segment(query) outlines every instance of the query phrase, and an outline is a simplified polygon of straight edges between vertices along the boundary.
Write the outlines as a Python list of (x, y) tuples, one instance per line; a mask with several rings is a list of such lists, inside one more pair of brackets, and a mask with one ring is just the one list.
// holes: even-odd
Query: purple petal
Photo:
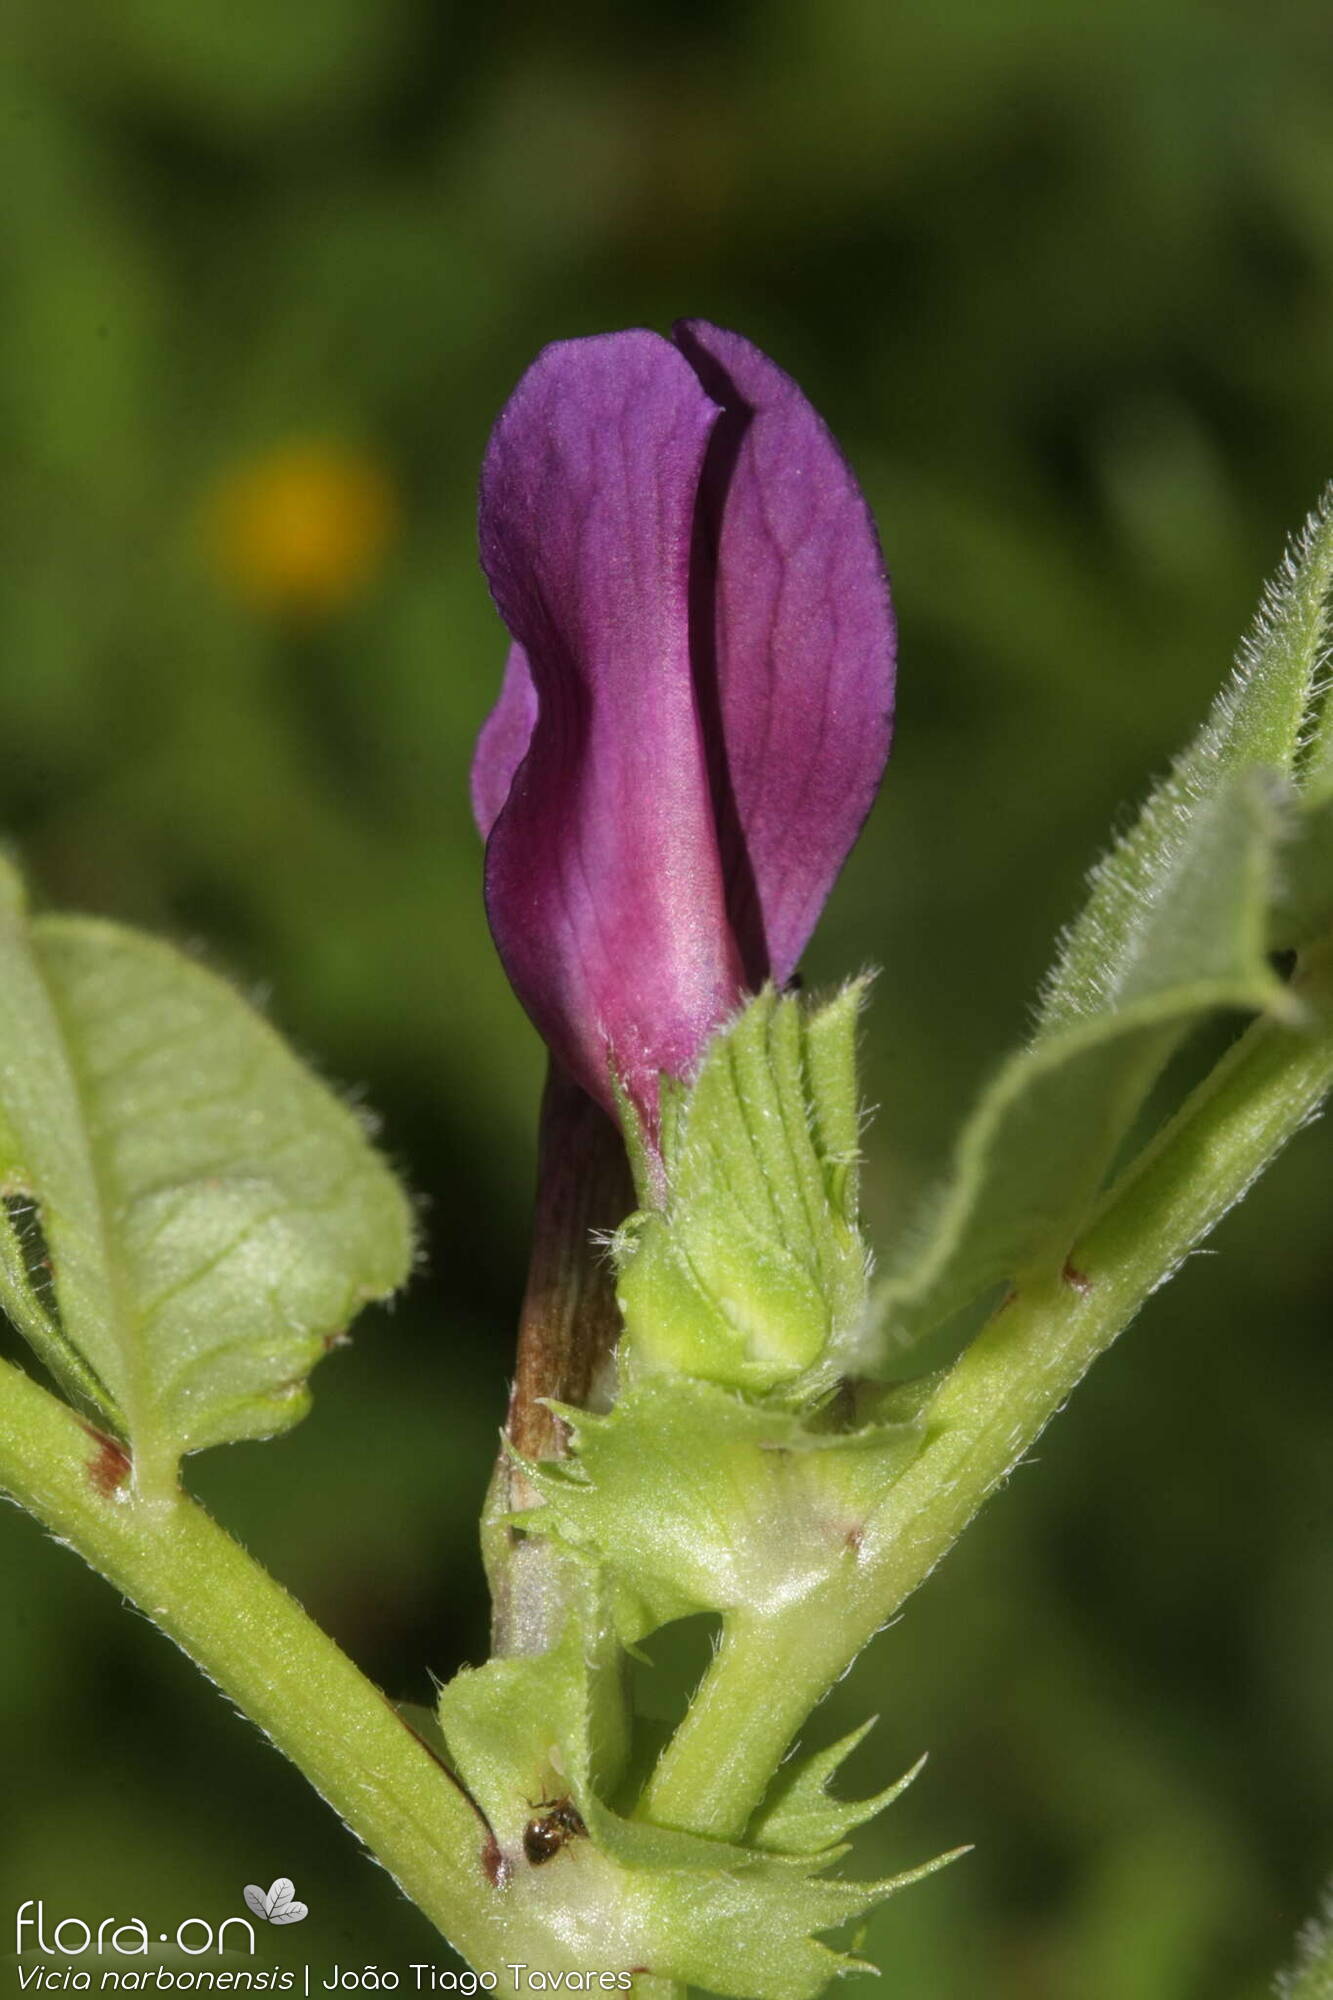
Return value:
[(483, 839), (487, 838), (509, 795), (515, 774), (528, 748), (537, 717), (537, 697), (524, 649), (515, 643), (509, 652), (499, 696), (478, 737), (471, 773), (471, 797), (474, 817)]
[[(504, 622), (527, 658), (539, 705), (529, 744), (489, 838), (486, 869), (487, 905), (498, 948), (517, 993), (545, 1039), (589, 1092), (609, 1105), (611, 1067), (651, 1118), (659, 1069), (683, 1075), (738, 995), (739, 970), (726, 918), (721, 869), (691, 672), (688, 620), (689, 566), (696, 492), (716, 408), (677, 349), (653, 333), (635, 331), (550, 346), (526, 373), (494, 430), (481, 478), (481, 558)], [(489, 771), (480, 791), (493, 803)]]
[(866, 501), (836, 442), (791, 378), (744, 338), (699, 320), (677, 325), (674, 337), (710, 397), (723, 408), (706, 464), (696, 556), (696, 668), (725, 868), (728, 908), (751, 987), (769, 973), (780, 984), (789, 978), (874, 798), (890, 745), (897, 635), (883, 560)]

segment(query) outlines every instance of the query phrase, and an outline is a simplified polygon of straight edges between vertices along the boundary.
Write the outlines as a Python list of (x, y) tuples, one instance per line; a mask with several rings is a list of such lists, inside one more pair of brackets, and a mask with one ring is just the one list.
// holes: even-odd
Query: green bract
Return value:
[[(623, 1748), (614, 1718), (617, 1699), (608, 1632), (591, 1570), (571, 1566), (571, 1612), (560, 1642), (540, 1656), (500, 1659), (459, 1675), (441, 1695), (439, 1714), (448, 1756), (487, 1817), (497, 1843), (515, 1925), (547, 1971), (588, 1965), (625, 1967), (742, 2000), (816, 2000), (836, 1973), (870, 1968), (817, 1940), (815, 1933), (841, 1927), (953, 1856), (880, 1882), (851, 1882), (828, 1877), (841, 1855), (841, 1835), (895, 1797), (901, 1784), (874, 1801), (844, 1806), (827, 1798), (823, 1790), (850, 1741), (793, 1772), (751, 1843), (723, 1842), (649, 1823), (607, 1804), (620, 1776)], [(550, 1860), (532, 1866), (524, 1852), (524, 1828), (554, 1800), (572, 1803), (583, 1826)]]
[(767, 989), (709, 1044), (698, 1078), (688, 1090), (663, 1081), (661, 1151), (667, 1191), (663, 1208), (647, 1207), (624, 1226), (614, 1246), (627, 1339), (624, 1360), (632, 1375), (668, 1369), (755, 1393), (771, 1391), (817, 1372), (831, 1382), (839, 1371), (841, 1354), (857, 1337), (865, 1307), (866, 1255), (857, 1224), (858, 1111), (855, 1075), (855, 1034), (866, 982), (857, 981), (820, 1006)]
[(925, 1763), (924, 1755), (902, 1777), (871, 1798), (849, 1801), (833, 1797), (827, 1788), (848, 1757), (859, 1747), (874, 1725), (873, 1717), (824, 1751), (793, 1759), (786, 1765), (751, 1828), (753, 1838), (762, 1847), (785, 1853), (812, 1855), (844, 1843), (847, 1836), (897, 1800), (919, 1774)]
[[(10, 1212), (0, 1236), (0, 1279), (6, 1308), (63, 1386), (131, 1445), (140, 1486), (166, 1489), (182, 1452), (286, 1429), (308, 1408), (307, 1373), (364, 1303), (396, 1289), (411, 1262), (411, 1211), (356, 1115), (305, 1069), (263, 1019), (226, 983), (166, 945), (110, 924), (72, 917), (28, 917), (18, 879), (7, 869), (0, 885), (0, 1148)], [(19, 1238), (35, 1207), (49, 1269), (30, 1270)]]
[(674, 1618), (701, 1610), (769, 1615), (817, 1593), (842, 1574), (854, 1574), (864, 1529), (893, 1482), (921, 1447), (925, 1432), (919, 1415), (839, 1432), (807, 1421), (788, 1409), (767, 1407), (703, 1381), (657, 1378), (631, 1389), (605, 1418), (560, 1408), (573, 1436), (571, 1458), (528, 1468), (544, 1506), (521, 1519), (528, 1531), (554, 1532), (571, 1545), (592, 1552), (617, 1589), (631, 1640)]

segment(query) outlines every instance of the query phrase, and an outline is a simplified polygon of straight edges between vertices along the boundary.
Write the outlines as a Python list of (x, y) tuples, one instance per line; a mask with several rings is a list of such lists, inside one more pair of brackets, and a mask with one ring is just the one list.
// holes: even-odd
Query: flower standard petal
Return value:
[(487, 907), (498, 948), (517, 993), (547, 1041), (585, 1088), (609, 1106), (613, 1071), (651, 1121), (659, 1069), (683, 1075), (738, 995), (740, 974), (728, 922), (689, 648), (689, 565), (697, 490), (716, 407), (681, 354), (657, 335), (637, 331), (550, 346), (524, 376), (493, 432), (482, 475), (480, 552), (497, 606), (528, 663), (538, 704), (529, 742), (490, 833), (486, 867)]
[(897, 635), (884, 564), (868, 505), (837, 443), (794, 381), (743, 337), (697, 320), (678, 323), (674, 338), (707, 392), (725, 411), (714, 432), (703, 478), (695, 555), (695, 662), (725, 869), (728, 906), (749, 985), (789, 978), (874, 798), (890, 746)]

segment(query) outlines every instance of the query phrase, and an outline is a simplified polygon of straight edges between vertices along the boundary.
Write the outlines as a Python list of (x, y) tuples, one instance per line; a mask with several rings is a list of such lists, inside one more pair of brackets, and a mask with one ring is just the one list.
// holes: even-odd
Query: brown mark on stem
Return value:
[(87, 1471), (90, 1482), (101, 1497), (111, 1500), (130, 1478), (132, 1467), (130, 1456), (121, 1443), (84, 1422), (81, 1427), (96, 1446), (96, 1454), (88, 1461)]

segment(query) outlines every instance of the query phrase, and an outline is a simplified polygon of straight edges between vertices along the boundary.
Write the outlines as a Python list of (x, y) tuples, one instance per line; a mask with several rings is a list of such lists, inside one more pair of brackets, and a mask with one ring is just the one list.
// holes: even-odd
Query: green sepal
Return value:
[(518, 1520), (531, 1532), (552, 1533), (596, 1559), (616, 1588), (623, 1636), (634, 1641), (664, 1622), (701, 1610), (766, 1612), (854, 1567), (863, 1527), (925, 1440), (925, 1419), (918, 1415), (845, 1433), (819, 1429), (791, 1410), (751, 1402), (712, 1383), (658, 1376), (633, 1387), (605, 1417), (559, 1407), (572, 1435), (570, 1457), (527, 1467), (543, 1504)]
[[(812, 1858), (708, 1839), (625, 1816), (605, 1802), (614, 1773), (593, 1739), (605, 1701), (601, 1636), (605, 1629), (591, 1572), (585, 1572), (558, 1645), (540, 1656), (500, 1659), (460, 1675), (440, 1694), (439, 1717), (451, 1766), (491, 1825), (517, 1932), (546, 1970), (592, 1963), (608, 1970), (635, 1970), (742, 2000), (815, 2000), (834, 1975), (868, 1967), (817, 1938), (863, 1916), (885, 1898), (954, 1858), (948, 1855), (888, 1880), (856, 1884), (824, 1875), (838, 1849)], [(573, 1804), (585, 1829), (537, 1864), (525, 1852), (524, 1830), (554, 1802)]]
[(622, 1360), (630, 1377), (665, 1370), (759, 1393), (834, 1377), (864, 1314), (867, 1257), (857, 1224), (858, 1111), (855, 1080), (855, 1035), (866, 984), (861, 980), (820, 1005), (766, 989), (709, 1043), (698, 1076), (687, 1089), (663, 1080), (659, 1137), (664, 1203), (645, 1207), (617, 1234), (618, 1297), (627, 1332)]
[[(611, 1069), (610, 1083), (619, 1125), (625, 1145), (636, 1197), (642, 1211), (660, 1207), (664, 1192), (660, 1155), (654, 1148), (643, 1119), (616, 1071)], [(664, 1074), (659, 1080), (659, 1127), (670, 1117), (673, 1092), (680, 1087)]]
[(850, 1802), (830, 1797), (827, 1788), (833, 1777), (874, 1726), (873, 1717), (829, 1748), (785, 1766), (748, 1833), (756, 1845), (781, 1853), (812, 1856), (840, 1846), (849, 1834), (892, 1804), (919, 1774), (926, 1761), (924, 1755), (900, 1778), (873, 1797)]
[(181, 1452), (285, 1430), (308, 1408), (307, 1374), (365, 1302), (393, 1291), (406, 1275), (412, 1252), (411, 1208), (353, 1112), (307, 1071), (266, 1022), (224, 981), (164, 944), (108, 923), (69, 917), (28, 917), (20, 882), (8, 867), (0, 871), (0, 1122), (7, 1188), (32, 1198), (51, 1265), (51, 1301), (22, 1291), (13, 1242), (0, 1242), (5, 1302), (15, 1322), (66, 1388), (129, 1438), (140, 1483), (168, 1488)]

